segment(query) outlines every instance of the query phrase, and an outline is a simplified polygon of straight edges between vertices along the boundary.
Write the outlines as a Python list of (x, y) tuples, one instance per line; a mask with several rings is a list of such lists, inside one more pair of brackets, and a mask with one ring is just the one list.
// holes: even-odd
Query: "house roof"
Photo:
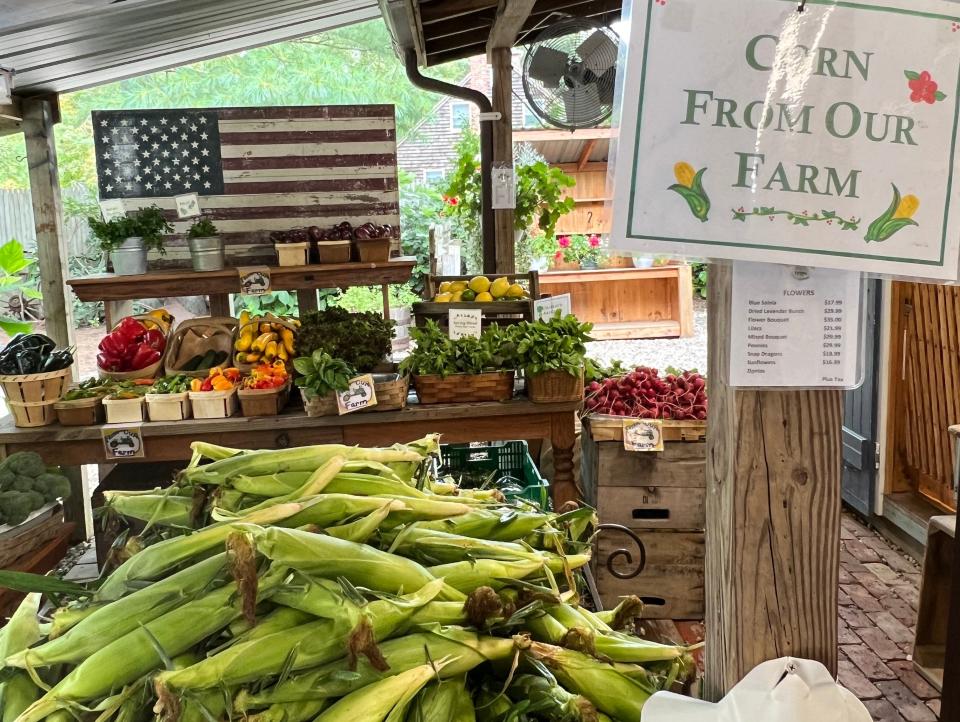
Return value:
[(376, 0), (166, 0), (0, 0), (0, 67), (14, 70), (14, 91), (22, 95), (72, 91), (211, 58), (262, 45), (314, 34), (322, 31), (380, 17)]

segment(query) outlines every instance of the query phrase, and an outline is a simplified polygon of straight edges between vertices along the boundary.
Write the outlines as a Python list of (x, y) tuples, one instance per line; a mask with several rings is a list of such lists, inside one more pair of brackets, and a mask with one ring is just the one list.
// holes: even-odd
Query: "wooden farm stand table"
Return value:
[[(199, 440), (234, 448), (270, 449), (328, 443), (375, 446), (409, 442), (430, 433), (442, 433), (444, 443), (459, 443), (521, 439), (542, 439), (550, 441), (554, 450), (555, 478), (550, 481), (555, 506), (577, 498), (573, 472), (573, 449), (575, 441), (575, 412), (580, 402), (536, 404), (523, 398), (501, 403), (421, 405), (415, 403), (400, 411), (355, 413), (343, 416), (307, 417), (302, 410), (292, 410), (275, 417), (233, 417), (225, 419), (142, 423), (145, 458), (126, 460), (120, 463), (139, 463), (185, 461), (191, 457), (190, 443)], [(84, 528), (84, 519), (88, 519), (89, 491), (83, 488), (81, 465), (117, 463), (106, 458), (101, 425), (65, 427), (58, 425), (18, 429), (8, 417), (0, 421), (0, 459), (18, 451), (36, 451), (52, 462), (62, 466), (74, 485), (74, 492), (64, 506), (67, 521), (78, 521), (77, 537), (84, 540), (93, 530)]]
[(570, 294), (573, 313), (582, 321), (595, 324), (591, 336), (597, 339), (616, 340), (664, 337), (688, 337), (694, 333), (692, 276), (690, 266), (682, 264), (647, 268), (548, 271), (538, 275), (541, 293), (551, 295)]

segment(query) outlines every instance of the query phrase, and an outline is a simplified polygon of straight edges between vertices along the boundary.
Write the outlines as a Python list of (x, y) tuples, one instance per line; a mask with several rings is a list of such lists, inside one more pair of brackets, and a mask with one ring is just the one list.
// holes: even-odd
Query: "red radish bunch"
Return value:
[(617, 378), (607, 378), (601, 382), (593, 381), (586, 389), (585, 407), (588, 412), (609, 415), (652, 419), (705, 420), (707, 415), (706, 381), (699, 373), (688, 371), (678, 375), (670, 373), (661, 378), (658, 369), (638, 366), (634, 371)]

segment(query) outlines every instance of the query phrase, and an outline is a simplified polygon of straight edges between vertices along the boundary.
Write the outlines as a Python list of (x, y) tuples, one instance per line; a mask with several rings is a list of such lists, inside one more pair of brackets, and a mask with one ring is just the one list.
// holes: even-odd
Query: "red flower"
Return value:
[(459, 203), (459, 199), (456, 197), (450, 197), (446, 199), (448, 204), (452, 206), (457, 206)]
[(600, 246), (600, 240), (598, 236), (594, 234), (589, 237), (589, 245), (595, 248)]
[(562, 251), (558, 250), (554, 255), (554, 259), (557, 261), (562, 261), (564, 257), (564, 255)]
[(570, 238), (566, 236), (560, 236), (558, 239), (558, 245), (562, 248), (566, 248), (570, 247)]
[(911, 91), (910, 100), (915, 103), (924, 102), (930, 104), (934, 104), (937, 100), (937, 96), (938, 84), (932, 78), (931, 74), (927, 71), (923, 71), (917, 78), (908, 80), (908, 85)]

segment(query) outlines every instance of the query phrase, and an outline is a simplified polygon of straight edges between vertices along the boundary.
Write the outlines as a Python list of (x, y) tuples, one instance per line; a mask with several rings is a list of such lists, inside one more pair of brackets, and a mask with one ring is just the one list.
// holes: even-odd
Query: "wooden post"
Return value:
[(717, 700), (755, 666), (768, 659), (790, 656), (819, 660), (836, 675), (840, 514), (842, 391), (738, 391), (727, 386), (730, 340), (731, 266), (712, 265), (709, 270), (709, 375), (710, 406), (707, 458), (706, 665), (705, 698)]
[(46, 329), (46, 333), (61, 346), (71, 346), (74, 336), (73, 313), (65, 283), (68, 253), (64, 239), (62, 206), (54, 134), (54, 109), (49, 98), (22, 98), (23, 122), (32, 201), (35, 222), (40, 279)]
[[(499, 112), (501, 116), (494, 124), (494, 144), (493, 161), (495, 167), (500, 164), (513, 164), (512, 115), (512, 52), (510, 47), (495, 47), (489, 53), (492, 69), (492, 104), (494, 112)], [(494, 210), (496, 235), (496, 270), (498, 274), (511, 274), (515, 272), (515, 246), (514, 225), (515, 211), (511, 209)]]

